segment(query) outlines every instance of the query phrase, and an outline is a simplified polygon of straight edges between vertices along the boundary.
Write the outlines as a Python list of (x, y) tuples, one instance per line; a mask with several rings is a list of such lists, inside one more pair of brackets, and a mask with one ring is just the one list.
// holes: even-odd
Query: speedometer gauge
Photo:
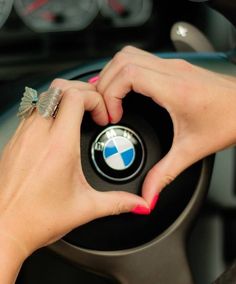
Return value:
[(58, 0), (15, 0), (15, 6), (16, 10), (27, 26), (33, 30), (37, 32), (49, 32), (64, 31), (81, 30), (87, 27), (93, 20), (96, 16), (99, 10), (98, 5), (96, 0), (64, 0), (66, 1)]
[(7, 19), (11, 11), (13, 3), (13, 0), (0, 0), (0, 28), (1, 28)]
[(105, 17), (110, 18), (114, 26), (120, 27), (139, 26), (143, 24), (150, 18), (152, 11), (153, 4), (153, 0), (100, 0), (101, 6), (101, 12)]

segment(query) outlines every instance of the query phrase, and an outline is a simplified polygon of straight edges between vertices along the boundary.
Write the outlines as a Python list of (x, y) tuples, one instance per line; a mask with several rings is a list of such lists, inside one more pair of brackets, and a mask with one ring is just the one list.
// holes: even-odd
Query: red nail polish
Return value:
[(91, 78), (87, 81), (92, 84), (98, 81), (99, 77), (100, 76), (95, 76)]
[(150, 210), (153, 211), (159, 198), (159, 194), (156, 194), (153, 199), (150, 206)]
[(110, 114), (108, 114), (109, 123), (112, 123), (112, 116), (111, 118)]
[(131, 212), (135, 214), (144, 215), (149, 215), (150, 213), (150, 209), (146, 207), (139, 205), (137, 205)]

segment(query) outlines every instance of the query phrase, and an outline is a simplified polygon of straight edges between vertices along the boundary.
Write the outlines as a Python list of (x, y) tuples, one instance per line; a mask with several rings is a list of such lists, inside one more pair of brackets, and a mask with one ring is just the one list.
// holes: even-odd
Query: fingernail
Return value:
[(156, 194), (153, 199), (150, 206), (150, 210), (153, 211), (159, 198), (159, 194)]
[(111, 118), (110, 114), (108, 114), (109, 123), (112, 123), (112, 116)]
[(149, 215), (150, 213), (150, 209), (141, 205), (137, 205), (131, 212), (135, 214), (144, 215)]
[(87, 81), (92, 84), (98, 81), (99, 77), (100, 76), (95, 76), (91, 78)]

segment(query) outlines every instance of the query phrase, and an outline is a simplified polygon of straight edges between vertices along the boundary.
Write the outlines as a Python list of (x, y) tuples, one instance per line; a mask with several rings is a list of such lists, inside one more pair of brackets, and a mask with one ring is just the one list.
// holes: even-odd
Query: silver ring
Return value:
[(37, 91), (31, 88), (27, 87), (25, 87), (25, 91), (23, 94), (19, 108), (17, 116), (21, 119), (24, 119), (29, 117), (33, 112), (38, 102), (38, 95)]
[(42, 117), (47, 118), (53, 117), (55, 118), (58, 108), (61, 98), (62, 91), (58, 88), (55, 88), (51, 87), (47, 91), (43, 93), (39, 96), (39, 100), (37, 104), (37, 109), (39, 113)]
[(45, 118), (53, 117), (55, 118), (61, 98), (62, 91), (58, 88), (54, 88), (52, 87), (50, 88), (45, 92), (40, 95), (38, 95), (37, 91), (31, 88), (27, 87), (25, 87), (25, 91), (22, 98), (17, 116), (21, 119), (24, 119), (29, 117), (33, 112), (35, 108), (36, 108), (41, 116)]

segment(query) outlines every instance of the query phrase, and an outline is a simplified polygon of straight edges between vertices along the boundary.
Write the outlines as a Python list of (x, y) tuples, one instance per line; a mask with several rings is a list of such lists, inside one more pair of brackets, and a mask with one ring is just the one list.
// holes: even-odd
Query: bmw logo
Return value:
[(102, 131), (97, 137), (92, 145), (91, 151), (92, 159), (94, 165), (97, 171), (103, 176), (111, 180), (116, 181), (125, 181), (130, 179), (136, 175), (139, 172), (143, 165), (145, 153), (144, 152), (144, 147), (142, 142), (138, 135), (132, 130), (126, 127), (117, 125), (109, 127)]

